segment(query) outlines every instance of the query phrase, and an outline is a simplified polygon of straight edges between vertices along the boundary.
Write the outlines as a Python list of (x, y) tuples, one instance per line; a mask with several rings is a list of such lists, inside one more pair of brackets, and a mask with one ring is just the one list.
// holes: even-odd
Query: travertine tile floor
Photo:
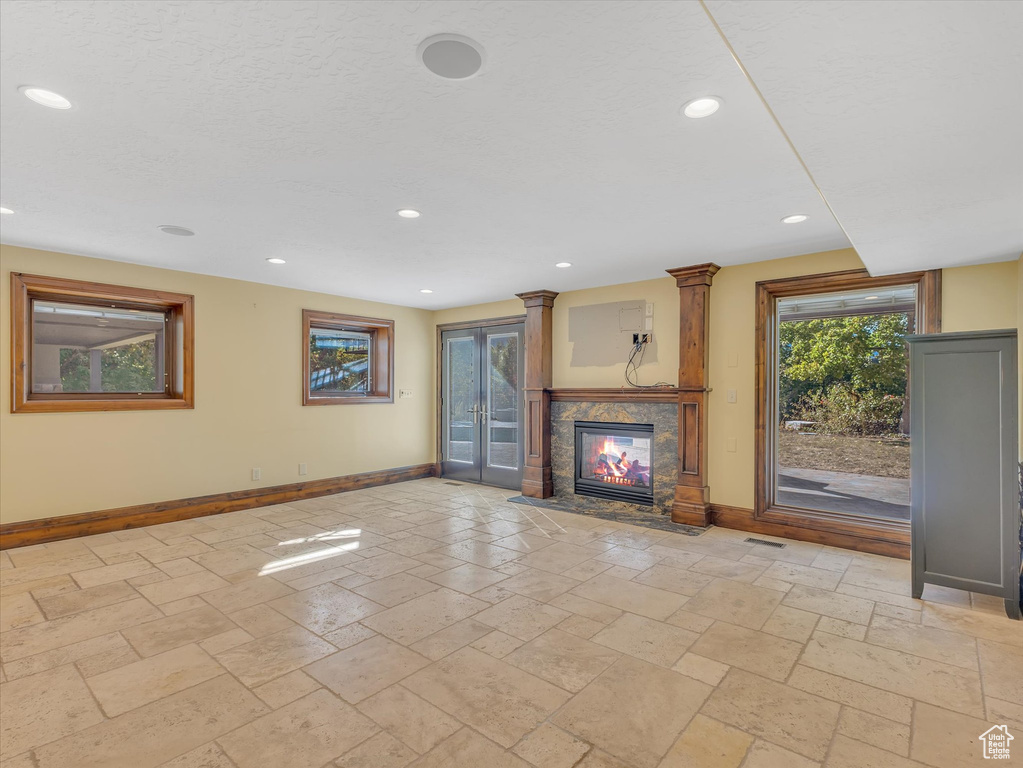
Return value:
[(1007, 724), (1018, 736), (1015, 764), (1023, 764), (1023, 627), (1005, 618), (999, 600), (929, 587), (922, 602), (909, 598), (909, 563), (795, 541), (780, 549), (743, 543), (746, 533), (717, 529), (692, 537), (507, 503), (504, 491), (425, 480), (313, 500), (9, 551), (1, 556), (0, 692), (3, 768), (165, 767), (182, 768), (506, 768), (679, 768), (958, 767), (983, 763), (978, 736), (993, 724)]

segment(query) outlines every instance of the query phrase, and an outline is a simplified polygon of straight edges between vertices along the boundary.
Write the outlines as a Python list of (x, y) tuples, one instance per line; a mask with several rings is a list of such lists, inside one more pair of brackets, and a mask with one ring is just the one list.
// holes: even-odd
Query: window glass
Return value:
[(774, 498), (784, 506), (840, 514), (853, 514), (893, 520), (910, 519), (909, 371), (905, 337), (916, 330), (917, 286), (907, 285), (788, 297), (777, 301), (777, 324), (775, 430), (770, 437), (775, 441)]
[(475, 342), (471, 336), (447, 339), (447, 373), (448, 393), (445, 399), (448, 411), (448, 440), (447, 455), (450, 461), (472, 463), (475, 450), (476, 438), (474, 407), (477, 392), (475, 364)]
[(309, 389), (312, 396), (322, 395), (355, 394), (364, 395), (372, 390), (371, 372), (372, 335), (368, 333), (338, 329), (311, 327), (309, 334), (310, 379)]
[(512, 469), (517, 469), (519, 465), (518, 434), (519, 364), (518, 333), (487, 334), (487, 354), (488, 376), (487, 389), (488, 443), (487, 459), (490, 466)]
[(163, 392), (165, 388), (166, 342), (166, 316), (164, 312), (119, 306), (105, 306), (32, 300), (32, 340), (31, 379), (32, 393), (126, 393)]

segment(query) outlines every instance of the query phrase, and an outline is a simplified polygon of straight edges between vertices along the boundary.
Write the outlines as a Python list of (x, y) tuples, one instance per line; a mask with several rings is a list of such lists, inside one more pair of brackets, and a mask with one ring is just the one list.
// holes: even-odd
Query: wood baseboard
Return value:
[(522, 495), (527, 497), (544, 499), (552, 497), (554, 493), (553, 475), (551, 466), (531, 466), (527, 463), (524, 468), (522, 484)]
[[(691, 486), (681, 482), (675, 485), (673, 501), (671, 508), (671, 518), (672, 522), (701, 527), (706, 527), (712, 524), (711, 506), (708, 500), (710, 490), (705, 486)], [(679, 480), (690, 479), (686, 477)]]
[(700, 527), (706, 527), (712, 524), (713, 520), (713, 514), (710, 506), (696, 505), (685, 505), (675, 501), (671, 509), (671, 522)]
[(297, 483), (125, 507), (0, 525), (0, 550), (73, 538), (273, 505), (399, 482), (438, 476), (437, 464), (429, 463)]
[(711, 522), (715, 525), (722, 527), (825, 545), (908, 560), (910, 556), (910, 547), (908, 541), (885, 537), (884, 534), (870, 535), (858, 535), (818, 529), (799, 525), (769, 522), (756, 519), (753, 510), (744, 508), (717, 504), (711, 504)]

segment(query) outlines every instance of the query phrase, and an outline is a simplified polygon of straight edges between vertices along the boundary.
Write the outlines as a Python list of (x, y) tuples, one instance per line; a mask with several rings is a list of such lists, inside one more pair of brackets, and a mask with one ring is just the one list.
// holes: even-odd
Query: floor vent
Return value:
[(463, 484), (455, 482), (448, 481), (443, 484), (459, 487), (461, 487)]
[(763, 545), (772, 547), (777, 548), (785, 548), (785, 543), (771, 541), (750, 537), (745, 539), (745, 543), (749, 543)]

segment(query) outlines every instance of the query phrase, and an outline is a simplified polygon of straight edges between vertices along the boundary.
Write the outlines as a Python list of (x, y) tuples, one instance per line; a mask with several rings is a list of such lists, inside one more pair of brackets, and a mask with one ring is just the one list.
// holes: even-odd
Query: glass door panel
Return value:
[(486, 459), (482, 479), (485, 483), (513, 487), (521, 483), (522, 465), (521, 435), (522, 401), (521, 381), (523, 373), (522, 326), (504, 326), (484, 330), (486, 341), (484, 353), (486, 374), (483, 415), (486, 437)]
[(481, 446), (479, 426), (479, 387), (478, 364), (479, 354), (475, 330), (445, 332), (442, 336), (443, 350), (443, 388), (442, 401), (443, 459), (442, 466), (444, 476), (469, 481), (479, 481), (481, 464)]
[(522, 387), (524, 372), (524, 325), (514, 324), (453, 330), (442, 332), (441, 442), (443, 475), (449, 478), (517, 489), (521, 484), (523, 457), (522, 436), (523, 432)]

